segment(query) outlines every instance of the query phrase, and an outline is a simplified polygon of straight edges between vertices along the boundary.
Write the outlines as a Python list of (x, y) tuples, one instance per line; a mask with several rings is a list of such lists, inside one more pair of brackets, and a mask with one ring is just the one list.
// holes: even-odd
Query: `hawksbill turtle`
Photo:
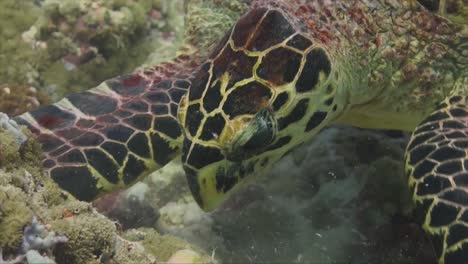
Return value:
[(414, 131), (406, 151), (406, 168), (409, 186), (416, 204), (425, 215), (422, 225), (431, 238), (440, 263), (468, 263), (468, 31), (467, 2), (459, 0), (336, 0), (305, 1), (253, 0), (247, 13), (238, 20), (206, 57), (197, 54), (182, 55), (169, 62), (144, 70), (110, 79), (90, 90), (68, 96), (58, 102), (18, 116), (15, 120), (29, 128), (41, 144), (44, 154), (43, 165), (57, 185), (79, 199), (90, 201), (104, 193), (128, 186), (174, 159), (181, 158), (191, 192), (199, 206), (205, 210), (213, 210), (255, 175), (263, 173), (282, 157), (297, 146), (312, 139), (322, 128), (334, 123), (344, 123), (366, 128)]

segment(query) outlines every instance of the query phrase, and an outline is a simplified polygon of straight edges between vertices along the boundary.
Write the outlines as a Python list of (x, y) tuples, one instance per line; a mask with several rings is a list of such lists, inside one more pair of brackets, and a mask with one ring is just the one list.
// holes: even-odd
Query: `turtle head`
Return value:
[(258, 172), (262, 171), (262, 166), (267, 165), (266, 161), (260, 162), (264, 158), (262, 154), (277, 137), (278, 123), (270, 103), (274, 90), (256, 81), (247, 82), (234, 88), (228, 88), (231, 76), (227, 73), (216, 80), (210, 80), (207, 84), (201, 98), (197, 99), (196, 90), (200, 82), (200, 75), (204, 75), (203, 66), (198, 73), (187, 96), (183, 98), (179, 110), (179, 118), (184, 130), (183, 154), (182, 159), (188, 182), (191, 190), (200, 207), (208, 211), (214, 209), (234, 191), (235, 187), (242, 186), (245, 180)]
[(205, 64), (201, 65), (192, 80), (191, 88), (181, 102), (179, 109), (179, 119), (184, 131), (182, 158), (184, 168), (191, 191), (201, 208), (208, 211), (213, 210), (250, 179), (264, 172), (286, 153), (309, 138), (324, 125), (331, 115), (327, 114), (339, 109), (334, 102), (335, 86), (330, 80), (332, 66), (327, 52), (304, 35), (298, 32), (285, 14), (278, 10), (254, 9), (239, 20), (214, 51)]
[[(204, 121), (202, 132), (190, 137), (190, 126), (186, 131), (183, 147), (183, 165), (191, 191), (200, 207), (207, 211), (211, 211), (217, 207), (249, 179), (261, 172), (270, 164), (268, 155), (263, 155), (267, 149), (276, 138), (277, 128), (277, 121), (271, 109), (265, 107), (252, 115), (246, 115), (230, 120), (221, 116), (209, 117)], [(189, 117), (195, 113), (187, 111), (185, 116)]]

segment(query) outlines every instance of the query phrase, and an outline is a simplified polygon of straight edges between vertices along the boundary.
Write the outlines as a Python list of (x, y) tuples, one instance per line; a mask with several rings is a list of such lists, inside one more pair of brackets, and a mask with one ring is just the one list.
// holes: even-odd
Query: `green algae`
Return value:
[[(31, 5), (21, 11), (26, 14), (34, 11), (29, 20), (23, 20), (23, 28), (11, 27), (17, 30), (9, 34), (15, 37), (16, 45), (0, 46), (0, 63), (7, 66), (9, 62), (16, 62), (10, 67), (2, 67), (5, 72), (0, 71), (0, 83), (19, 84), (33, 84), (50, 93), (56, 99), (73, 91), (79, 91), (94, 86), (100, 81), (121, 73), (132, 70), (148, 57), (151, 52), (153, 61), (157, 63), (165, 59), (173, 57), (182, 42), (182, 34), (184, 17), (180, 15), (182, 6), (180, 1), (141, 1), (130, 4), (126, 1), (105, 1), (106, 6), (122, 12), (121, 20), (112, 27), (92, 36), (82, 31), (80, 37), (90, 40), (99, 50), (98, 56), (72, 70), (65, 69), (62, 58), (77, 49), (69, 27), (57, 27), (57, 21), (62, 20), (69, 24), (75, 23), (81, 14), (80, 7), (75, 1), (47, 1), (43, 11)], [(168, 235), (161, 235), (153, 230), (141, 242), (124, 240), (119, 237), (114, 223), (94, 211), (90, 204), (78, 201), (60, 189), (42, 170), (40, 147), (32, 137), (20, 146), (15, 142), (15, 137), (0, 130), (0, 247), (7, 253), (16, 251), (21, 243), (23, 228), (31, 223), (34, 214), (52, 230), (67, 237), (69, 241), (56, 247), (54, 251), (55, 258), (58, 262), (77, 263), (97, 263), (114, 255), (110, 263), (125, 263), (129, 261), (137, 261), (143, 263), (153, 263), (156, 259), (166, 262), (177, 250), (193, 248), (189, 243)], [(154, 36), (146, 37), (148, 12), (152, 9), (162, 10), (164, 23), (154, 25), (159, 31)], [(168, 41), (163, 39), (159, 33), (173, 30), (177, 33)], [(86, 23), (92, 25), (98, 22), (91, 16), (86, 16)], [(209, 257), (205, 254), (200, 254), (200, 261), (209, 262)], [(109, 19), (111, 14), (108, 12), (104, 15)], [(78, 1), (82, 3), (99, 1)], [(22, 40), (29, 37), (29, 43)], [(20, 35), (29, 28), (27, 34)]]
[[(120, 74), (131, 71), (142, 63), (152, 50), (152, 40), (146, 37), (147, 31), (151, 29), (147, 22), (151, 10), (157, 6), (150, 0), (136, 2), (130, 1), (122, 2), (81, 0), (78, 6), (75, 0), (66, 1), (46, 1), (45, 8), (50, 11), (44, 13), (44, 18), (39, 19), (34, 26), (40, 34), (35, 38), (46, 43), (49, 59), (46, 66), (41, 65), (42, 69), (41, 73), (49, 89), (57, 99), (71, 92), (75, 92), (90, 88), (107, 79)], [(59, 58), (72, 57), (78, 64), (69, 69)], [(51, 21), (55, 22), (51, 29), (50, 22), (46, 24), (42, 21)], [(79, 25), (85, 25), (78, 29)]]
[(5, 172), (0, 179), (0, 184), (5, 185), (17, 182), (16, 187), (23, 188), (26, 193), (28, 191), (25, 186), (28, 184), (41, 183), (46, 183), (46, 181), (50, 181), (50, 178), (46, 177), (42, 170), (41, 160), (37, 158), (43, 154), (40, 146), (35, 139), (33, 139), (30, 131), (23, 127), (20, 131), (27, 136), (26, 141), (19, 145), (16, 136), (9, 132), (0, 129), (0, 169)]
[[(113, 76), (132, 71), (143, 63), (151, 52), (155, 51), (160, 43), (165, 41), (163, 34), (182, 30), (183, 17), (172, 3), (181, 1), (171, 1), (143, 0), (139, 1), (69, 0), (62, 1), (46, 0), (41, 8), (25, 1), (6, 0), (0, 2), (0, 16), (3, 20), (0, 35), (4, 41), (0, 45), (0, 84), (21, 85), (32, 85), (48, 93), (55, 101), (70, 93), (88, 89)], [(172, 40), (174, 48), (179, 46)], [(174, 56), (175, 48), (170, 56)]]
[(26, 225), (30, 224), (33, 214), (32, 210), (26, 205), (27, 198), (26, 194), (20, 189), (12, 186), (0, 186), (0, 248), (4, 249), (5, 252), (13, 252), (21, 245), (23, 229)]
[[(0, 54), (9, 54), (14, 57), (1, 57), (0, 62), (6, 65), (10, 62), (21, 61), (20, 68), (9, 69), (0, 82), (16, 85), (33, 84), (39, 88), (48, 92), (56, 99), (73, 91), (79, 91), (94, 86), (100, 81), (124, 72), (133, 70), (153, 52), (150, 60), (157, 63), (174, 56), (182, 43), (184, 26), (184, 16), (180, 15), (183, 6), (181, 1), (140, 1), (136, 2), (122, 1), (102, 1), (107, 8), (121, 11), (117, 16), (122, 18), (111, 25), (115, 25), (94, 35), (89, 32), (72, 32), (69, 25), (76, 23), (80, 16), (85, 17), (87, 25), (95, 25), (99, 22), (96, 17), (83, 15), (77, 2), (69, 1), (45, 1), (44, 11), (33, 6), (23, 9), (23, 13), (35, 12), (23, 27), (12, 33), (16, 38), (17, 46), (11, 45), (7, 52), (4, 46), (0, 46)], [(77, 263), (96, 263), (114, 254), (113, 263), (124, 263), (128, 260), (140, 260), (145, 263), (152, 263), (156, 259), (164, 261), (170, 258), (177, 250), (193, 248), (189, 243), (168, 235), (160, 235), (154, 230), (140, 242), (123, 240), (118, 236), (114, 223), (94, 211), (90, 204), (78, 201), (60, 189), (42, 170), (40, 147), (32, 137), (19, 146), (12, 135), (0, 131), (0, 181), (1, 223), (14, 223), (15, 227), (9, 224), (2, 225), (6, 230), (0, 228), (0, 248), (13, 252), (17, 249), (21, 240), (23, 227), (30, 224), (33, 214), (52, 230), (68, 238), (69, 242), (58, 245), (54, 251), (55, 258), (58, 262)], [(77, 49), (77, 44), (72, 36), (78, 36), (90, 41), (100, 51), (95, 57), (71, 70), (64, 67), (63, 58)], [(146, 36), (148, 11), (156, 9), (162, 13), (161, 23), (152, 24), (158, 31), (150, 37)], [(160, 33), (174, 31), (175, 35), (165, 40)], [(209, 262), (206, 254), (200, 254), (200, 261)], [(105, 12), (104, 19), (112, 19), (112, 12)], [(198, 12), (200, 16), (211, 19), (206, 13)], [(91, 1), (81, 0), (80, 4), (101, 1)], [(6, 201), (7, 197), (16, 197), (11, 201)], [(128, 251), (127, 246), (137, 249)], [(10, 219), (20, 219), (23, 221), (14, 221)], [(219, 20), (224, 20), (224, 15)]]
[(45, 94), (37, 90), (35, 87), (27, 85), (5, 85), (1, 86), (0, 84), (0, 112), (5, 113), (10, 116), (16, 116), (28, 111), (35, 109), (41, 105), (45, 105), (50, 103), (50, 98)]
[(131, 241), (137, 241), (141, 243), (145, 248), (148, 252), (155, 256), (156, 260), (160, 262), (165, 262), (175, 253), (180, 250), (188, 249), (192, 250), (198, 254), (199, 258), (194, 261), (194, 263), (214, 263), (210, 256), (205, 253), (199, 248), (181, 239), (171, 235), (163, 235), (159, 233), (154, 229), (150, 228), (141, 228), (137, 229), (128, 230), (123, 237)]
[[(49, 230), (68, 238), (68, 242), (56, 245), (51, 257), (59, 263), (126, 263), (132, 262), (139, 263), (154, 263), (158, 260), (165, 261), (175, 252), (180, 249), (193, 248), (189, 243), (168, 235), (162, 236), (152, 229), (148, 229), (149, 235), (139, 241), (128, 241), (119, 236), (115, 223), (97, 212), (90, 203), (79, 201), (60, 189), (42, 170), (40, 159), (41, 154), (40, 147), (30, 134), (28, 139), (19, 146), (16, 137), (9, 132), (0, 129), (0, 149), (3, 156), (0, 160), (0, 247), (6, 255), (13, 255), (17, 253), (22, 241), (24, 227), (30, 225), (33, 216), (37, 216), (40, 222), (47, 226)], [(200, 257), (205, 261), (207, 256), (200, 253)]]
[[(49, 0), (45, 1), (42, 8), (23, 1), (6, 0), (0, 2), (0, 17), (5, 19), (0, 34), (5, 40), (0, 46), (0, 78), (0, 84), (23, 85), (28, 84), (48, 93), (55, 101), (70, 93), (88, 89), (113, 76), (132, 71), (142, 64), (151, 65), (173, 58), (184, 42), (194, 46), (201, 52), (206, 52), (227, 30), (247, 7), (244, 1), (227, 1), (199, 0), (189, 1), (186, 8), (187, 12), (186, 24), (184, 28), (183, 4), (182, 0), (147, 0), (137, 1), (69, 0), (61, 1)], [(74, 60), (81, 58), (79, 64), (74, 66), (66, 65), (63, 60), (70, 57)], [(161, 18), (151, 18), (153, 12), (157, 12)]]
[(446, 10), (448, 11), (446, 15), (448, 19), (455, 23), (468, 25), (468, 3), (465, 1), (460, 1), (462, 0), (458, 1), (454, 1), (450, 3), (450, 10)]
[(51, 219), (60, 219), (75, 216), (87, 214), (91, 214), (93, 212), (91, 204), (89, 203), (84, 202), (76, 200), (70, 200), (72, 201), (68, 201), (65, 203), (59, 204), (56, 206), (50, 209), (48, 215)]
[(19, 146), (14, 135), (5, 131), (0, 130), (0, 232), (0, 247), (7, 253), (16, 251), (22, 240), (23, 230), (25, 226), (31, 223), (32, 215), (39, 214), (44, 210), (35, 210), (35, 208), (43, 207), (47, 208), (51, 203), (44, 204), (41, 194), (56, 195), (60, 192), (56, 187), (49, 182), (42, 172), (39, 160), (37, 158), (41, 154), (38, 144), (33, 140), (28, 140)]
[(0, 28), (0, 37), (2, 40), (0, 43), (0, 84), (8, 83), (23, 84), (29, 83), (30, 79), (34, 72), (34, 64), (38, 62), (37, 58), (41, 56), (26, 43), (21, 40), (21, 33), (26, 30), (32, 25), (39, 15), (41, 11), (38, 7), (34, 5), (32, 1), (2, 0), (0, 3), (0, 22), (2, 26)]
[(114, 245), (116, 237), (116, 228), (113, 222), (104, 217), (98, 217), (89, 213), (85, 213), (57, 220), (50, 222), (52, 229), (62, 235), (64, 235), (68, 238), (68, 242), (56, 246), (54, 253), (56, 260), (60, 263), (100, 263), (100, 257), (112, 255)]
[(245, 10), (247, 10), (248, 6), (244, 1), (226, 1), (204, 0), (194, 0), (188, 2), (187, 13), (186, 38), (186, 42), (196, 47), (201, 52), (205, 52), (210, 51), (212, 46), (223, 37), (223, 36)]
[[(161, 261), (165, 261), (170, 258), (171, 255), (178, 250), (186, 248), (188, 245), (188, 243), (182, 240), (172, 236), (168, 235), (161, 235), (155, 230), (151, 228), (139, 228), (138, 231), (142, 237), (141, 242), (148, 250), (151, 254), (155, 256), (157, 260)], [(132, 241), (140, 241), (132, 232), (130, 232), (123, 236)]]
[(114, 254), (109, 262), (110, 264), (127, 263), (143, 263), (147, 264), (158, 263), (153, 255), (149, 254), (145, 252), (145, 248), (138, 242), (132, 242), (119, 237), (118, 236), (117, 240)]
[(16, 141), (15, 137), (9, 133), (8, 133), (2, 132), (4, 133), (0, 133), (0, 148), (1, 152), (0, 161), (0, 166), (2, 167), (6, 167), (6, 169), (10, 169), (18, 166), (21, 159), (20, 156), (19, 152), (19, 148), (20, 148)]

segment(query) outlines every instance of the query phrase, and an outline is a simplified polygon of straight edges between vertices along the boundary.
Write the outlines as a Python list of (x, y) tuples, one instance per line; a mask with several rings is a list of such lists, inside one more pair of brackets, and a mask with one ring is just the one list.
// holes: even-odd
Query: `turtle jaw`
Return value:
[(254, 178), (253, 175), (255, 168), (255, 161), (247, 161), (233, 162), (225, 159), (211, 164), (210, 164), (198, 170), (195, 170), (186, 165), (183, 166), (185, 171), (188, 184), (194, 198), (198, 204), (204, 211), (208, 212), (212, 211), (222, 205), (224, 201), (228, 200), (234, 193), (248, 182), (248, 179)]
[(211, 164), (206, 167), (199, 170), (195, 170), (185, 165), (183, 167), (186, 174), (188, 185), (195, 200), (201, 209), (207, 212), (213, 211), (221, 205), (226, 198), (225, 196), (216, 189), (216, 172), (217, 170), (215, 164)]

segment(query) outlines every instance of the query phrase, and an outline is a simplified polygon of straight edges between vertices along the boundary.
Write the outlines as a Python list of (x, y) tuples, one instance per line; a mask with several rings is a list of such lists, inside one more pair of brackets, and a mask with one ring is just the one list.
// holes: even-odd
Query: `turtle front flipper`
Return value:
[(90, 90), (70, 95), (56, 103), (22, 115), (15, 118), (18, 123), (25, 125), (33, 132), (41, 144), (45, 156), (42, 163), (54, 181), (62, 188), (81, 200), (89, 201), (104, 193), (132, 184), (142, 176), (162, 166), (178, 155), (182, 139), (182, 132), (177, 119), (178, 103), (191, 85), (189, 80), (191, 72), (195, 66), (193, 62), (181, 60), (158, 66), (149, 71), (126, 75), (111, 79)]
[(454, 264), (459, 263), (466, 263), (468, 259), (468, 138), (468, 96), (453, 96), (446, 99), (414, 132), (407, 148), (406, 159), (407, 169), (409, 176), (409, 182), (417, 207), (423, 210), (425, 214), (423, 222), (423, 227), (430, 236), (440, 263)]

